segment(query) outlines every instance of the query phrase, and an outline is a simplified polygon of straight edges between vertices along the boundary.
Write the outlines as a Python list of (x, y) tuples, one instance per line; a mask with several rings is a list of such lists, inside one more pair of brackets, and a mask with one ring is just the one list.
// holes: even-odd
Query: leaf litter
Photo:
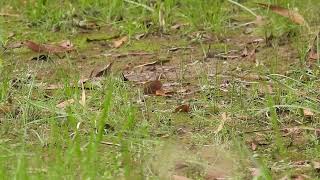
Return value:
[(34, 52), (39, 53), (45, 53), (54, 54), (70, 52), (75, 50), (75, 49), (71, 41), (67, 40), (57, 43), (45, 44), (41, 44), (34, 42), (30, 40), (27, 40), (23, 42), (24, 47), (25, 46)]
[[(66, 44), (40, 44), (32, 41), (31, 45), (27, 46), (30, 50), (35, 52), (50, 53), (62, 53), (69, 52), (68, 48), (73, 49), (73, 47), (70, 47)], [(224, 60), (246, 58), (250, 59), (257, 53), (255, 48), (251, 49), (249, 46), (245, 46), (245, 48), (236, 52), (231, 52), (216, 54), (212, 57), (219, 58)], [(146, 94), (160, 96), (168, 96), (168, 91), (164, 90), (164, 86), (160, 80), (155, 80), (153, 81), (149, 81), (143, 85), (143, 92)], [(129, 59), (136, 56), (139, 58), (140, 56), (159, 55), (156, 53), (140, 52), (116, 53), (112, 52), (104, 55), (108, 58), (127, 58)], [(110, 74), (111, 70), (112, 62), (103, 67), (92, 70), (89, 77), (86, 79), (90, 80), (94, 79), (98, 79), (102, 77), (106, 77)], [(172, 59), (164, 61), (156, 60), (151, 62), (138, 65), (132, 68), (152, 67), (157, 65), (162, 65), (167, 62), (171, 67), (176, 65), (169, 63)], [(112, 42), (112, 48), (120, 48), (125, 45), (128, 40), (127, 35)], [(84, 84), (86, 81), (81, 82), (81, 87), (79, 84), (77, 87), (82, 89), (81, 95), (81, 99), (79, 103), (84, 106), (86, 103), (86, 94)], [(222, 113), (221, 118), (222, 119), (218, 127), (215, 131), (216, 134), (222, 131), (225, 125), (227, 117), (226, 113)], [(190, 112), (190, 108), (189, 104), (184, 104), (175, 108), (174, 112), (183, 112), (187, 113)], [(57, 107), (64, 108), (74, 103), (74, 99), (69, 99), (58, 104)], [(47, 87), (49, 89), (63, 88), (62, 86), (53, 84)], [(187, 86), (183, 85), (181, 94), (190, 91)], [(181, 48), (177, 46), (171, 49), (172, 52), (177, 51), (185, 48)], [(253, 80), (261, 80), (263, 76), (257, 75)], [(252, 150), (256, 150), (258, 143), (251, 146)], [(138, 80), (140, 84), (150, 77)], [(310, 112), (304, 112), (304, 115), (310, 116)], [(155, 71), (159, 70), (156, 68), (151, 68)], [(124, 74), (122, 78), (126, 78)], [(181, 55), (177, 53), (179, 57)], [(142, 36), (143, 38), (146, 36)], [(191, 81), (190, 79), (187, 80)], [(177, 81), (177, 79), (174, 80)], [(311, 115), (314, 116), (314, 114)]]
[(123, 36), (125, 37), (122, 37), (114, 41), (113, 42), (113, 47), (115, 48), (119, 48), (123, 45), (128, 41), (128, 36)]

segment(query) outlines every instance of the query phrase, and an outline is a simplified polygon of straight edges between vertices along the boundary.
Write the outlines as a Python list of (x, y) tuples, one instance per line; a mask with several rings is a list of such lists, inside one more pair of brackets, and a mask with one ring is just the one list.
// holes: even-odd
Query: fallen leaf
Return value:
[(156, 92), (160, 90), (162, 88), (162, 84), (161, 81), (157, 80), (153, 80), (155, 81), (150, 81), (145, 84), (144, 87), (144, 93), (147, 94), (156, 94)]
[(192, 180), (184, 176), (174, 175), (172, 176), (172, 180)]
[(303, 110), (303, 114), (305, 118), (310, 118), (314, 117), (314, 113), (309, 109), (305, 108)]
[(74, 99), (70, 99), (65, 101), (64, 101), (60, 103), (57, 105), (56, 106), (57, 108), (61, 108), (62, 109), (74, 103), (75, 102)]
[(128, 42), (128, 38), (129, 37), (125, 36), (121, 38), (117, 40), (116, 39), (113, 43), (113, 47), (115, 48), (118, 48), (122, 46), (127, 40)]
[(97, 70), (95, 69), (91, 71), (89, 78), (98, 77), (107, 76), (111, 73), (111, 69), (113, 64), (113, 62), (110, 63), (102, 68), (101, 68)]
[(72, 43), (69, 41), (62, 41), (61, 43), (57, 44), (38, 44), (32, 41), (28, 40), (22, 43), (31, 50), (38, 53), (51, 53), (55, 54), (60, 53), (70, 52), (74, 50)]
[(186, 113), (190, 112), (190, 106), (188, 104), (184, 104), (182, 105), (181, 105), (175, 108), (174, 112), (177, 113), (178, 112), (182, 112)]
[(296, 11), (274, 5), (262, 3), (256, 3), (259, 5), (264, 8), (270, 9), (272, 11), (277, 14), (288, 18), (293, 22), (300, 25), (305, 25), (306, 23), (304, 17), (301, 15)]

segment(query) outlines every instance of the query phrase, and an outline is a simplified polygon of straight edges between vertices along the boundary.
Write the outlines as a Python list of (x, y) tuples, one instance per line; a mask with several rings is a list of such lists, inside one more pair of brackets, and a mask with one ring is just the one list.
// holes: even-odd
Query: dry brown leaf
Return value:
[(98, 69), (95, 69), (91, 71), (89, 78), (98, 77), (107, 76), (111, 73), (111, 69), (113, 64), (113, 62), (110, 63), (102, 68)]
[(186, 113), (190, 112), (190, 106), (188, 104), (184, 104), (182, 105), (181, 105), (175, 108), (174, 112), (177, 113), (178, 112), (182, 112)]
[(184, 176), (174, 175), (172, 176), (172, 180), (191, 180), (191, 179)]
[(32, 41), (28, 40), (23, 43), (23, 44), (31, 50), (38, 53), (52, 53), (56, 54), (57, 53), (61, 53), (70, 52), (74, 50), (74, 48), (71, 42), (69, 41), (62, 41), (61, 43), (54, 45), (56, 44), (38, 44)]
[(118, 48), (122, 46), (124, 43), (128, 41), (128, 37), (126, 36), (125, 36), (121, 38), (116, 40), (113, 42), (113, 46), (114, 48)]
[(64, 101), (60, 103), (57, 105), (56, 106), (57, 108), (61, 108), (62, 109), (74, 103), (75, 102), (74, 99), (70, 99), (65, 101)]
[(269, 9), (275, 13), (284, 17), (286, 17), (288, 18), (293, 22), (300, 25), (305, 25), (306, 23), (306, 22), (303, 16), (301, 15), (296, 11), (281, 7), (274, 5), (262, 3), (256, 3), (259, 5), (264, 8), (268, 8)]
[(309, 109), (305, 109), (307, 108), (303, 109), (303, 111), (304, 117), (308, 118), (312, 118), (314, 115), (314, 113)]
[(147, 94), (156, 94), (158, 90), (159, 91), (162, 87), (164, 85), (160, 82), (162, 81), (156, 80), (152, 81), (150, 81), (145, 84), (144, 87), (144, 93)]

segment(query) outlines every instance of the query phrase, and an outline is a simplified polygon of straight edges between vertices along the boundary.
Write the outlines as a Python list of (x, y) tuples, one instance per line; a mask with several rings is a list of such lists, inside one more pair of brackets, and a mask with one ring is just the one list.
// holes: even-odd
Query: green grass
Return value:
[[(3, 46), (17, 41), (30, 40), (43, 43), (71, 39), (78, 51), (59, 58), (52, 55), (52, 61), (30, 61), (36, 54), (25, 48), (6, 50), (0, 47), (0, 179), (172, 179), (173, 174), (195, 179), (209, 179), (208, 176), (235, 179), (277, 179), (305, 174), (312, 179), (319, 178), (319, 172), (312, 166), (313, 162), (319, 162), (319, 137), (316, 130), (319, 126), (319, 62), (306, 60), (306, 51), (319, 26), (318, 0), (287, 0), (257, 1), (279, 5), (292, 9), (298, 8), (310, 27), (296, 25), (286, 18), (275, 14), (269, 10), (260, 8), (252, 0), (238, 2), (266, 18), (263, 26), (248, 26), (253, 29), (253, 33), (245, 36), (246, 27), (240, 25), (256, 19), (244, 9), (222, 0), (203, 1), (191, 0), (136, 1), (110, 0), (49, 1), (45, 0), (28, 1), (14, 0), (0, 2), (0, 12), (20, 15), (16, 17), (0, 16), (0, 41)], [(74, 86), (81, 77), (89, 75), (93, 68), (114, 61), (111, 75), (91, 84), (93, 89), (85, 89), (86, 103), (82, 106), (83, 90)], [(172, 97), (145, 96), (141, 82), (152, 79), (161, 74), (162, 81), (174, 92)], [(203, 57), (209, 49), (215, 55), (235, 50), (240, 56), (244, 47), (257, 49), (254, 60), (247, 58), (230, 59), (208, 58)], [(106, 54), (120, 54), (128, 52), (146, 52), (155, 54), (150, 57), (144, 56), (115, 58)], [(129, 42), (119, 48), (109, 47), (115, 35), (129, 37)], [(100, 29), (86, 30), (76, 27), (75, 21), (98, 23)], [(128, 68), (139, 83), (123, 81), (119, 75)], [(167, 64), (133, 69), (135, 66), (161, 59), (169, 60)], [(176, 106), (186, 103), (190, 104), (191, 113), (174, 113)], [(269, 39), (258, 46), (245, 43), (253, 38)], [(44, 87), (49, 84), (59, 84), (64, 87), (48, 91)], [(75, 102), (63, 108), (58, 108), (57, 104), (71, 99)], [(99, 42), (86, 42), (87, 37), (107, 39)], [(192, 49), (181, 49), (175, 52), (167, 51), (172, 47), (192, 47)], [(306, 108), (315, 113), (309, 117), (303, 113)], [(186, 24), (180, 29), (171, 29), (174, 24)], [(260, 174), (252, 176), (251, 169), (260, 169)], [(142, 39), (136, 40), (135, 35), (145, 33)]]

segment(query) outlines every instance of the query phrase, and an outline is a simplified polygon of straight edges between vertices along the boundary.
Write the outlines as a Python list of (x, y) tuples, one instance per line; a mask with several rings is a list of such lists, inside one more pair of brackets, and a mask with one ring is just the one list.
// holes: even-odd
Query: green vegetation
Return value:
[[(320, 140), (319, 61), (319, 0), (273, 0), (265, 1), (241, 0), (235, 1), (213, 0), (63, 0), (13, 0), (0, 2), (0, 179), (171, 179), (178, 180), (182, 178), (199, 179), (280, 179), (286, 177), (290, 179), (319, 179), (320, 159)], [(72, 42), (75, 50), (71, 52), (53, 53), (54, 48), (40, 53), (26, 45), (26, 40), (58, 48), (50, 43), (68, 40)], [(157, 79), (163, 83), (162, 89), (153, 93), (146, 93), (146, 82)], [(258, 2), (284, 7), (290, 12), (288, 17), (271, 8), (260, 6)], [(107, 66), (113, 67), (102, 77), (94, 74), (95, 68)], [(305, 23), (295, 23), (294, 12), (304, 17)], [(41, 54), (48, 60), (38, 60)], [(86, 78), (90, 79), (83, 84), (79, 83)]]

